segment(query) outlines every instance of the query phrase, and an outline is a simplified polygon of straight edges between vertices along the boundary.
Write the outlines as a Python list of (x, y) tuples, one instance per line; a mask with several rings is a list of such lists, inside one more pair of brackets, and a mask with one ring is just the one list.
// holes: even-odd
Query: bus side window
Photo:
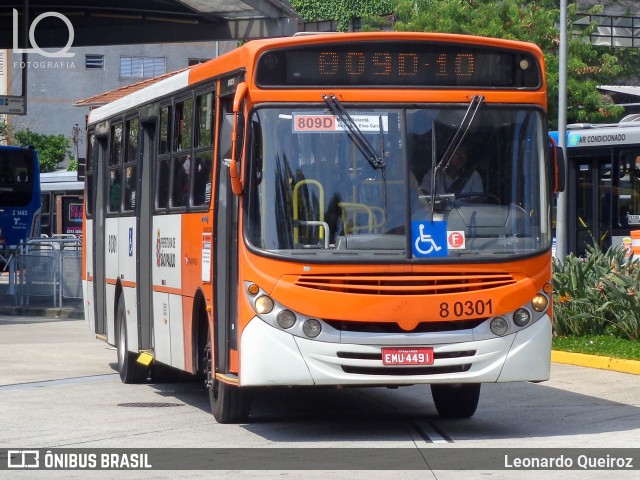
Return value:
[(158, 175), (157, 190), (157, 209), (165, 209), (168, 205), (170, 181), (170, 176), (169, 159), (165, 158), (159, 161)]
[(108, 212), (112, 213), (119, 212), (121, 203), (122, 193), (122, 184), (121, 171), (118, 169), (110, 169), (109, 197)]
[(139, 128), (139, 122), (138, 118), (133, 118), (127, 121), (126, 136), (125, 177), (125, 181), (124, 185), (125, 189), (124, 193), (125, 197), (124, 208), (125, 211), (131, 211), (135, 210), (137, 178), (137, 165), (139, 154), (138, 144)]
[(170, 151), (170, 133), (171, 131), (170, 126), (171, 110), (171, 106), (166, 106), (161, 108), (160, 117), (160, 126), (159, 143), (158, 154), (161, 155), (168, 154)]
[(211, 183), (212, 171), (211, 167), (212, 157), (212, 152), (208, 151), (197, 155), (194, 173), (194, 184), (193, 205), (196, 206), (205, 205), (209, 203), (211, 195)]
[(136, 165), (126, 167), (125, 192), (125, 209), (130, 211), (135, 209), (136, 201)]
[(50, 229), (52, 219), (51, 218), (51, 193), (47, 192), (41, 194), (41, 231), (42, 235), (47, 237), (51, 236), (51, 227)]
[(191, 159), (190, 155), (174, 156), (173, 171), (172, 206), (175, 207), (182, 207), (187, 205), (189, 194)]
[(165, 106), (161, 108), (160, 115), (159, 139), (158, 156), (159, 154), (156, 183), (156, 209), (167, 209), (169, 199), (170, 179), (170, 173), (169, 160), (171, 141), (171, 106)]
[(196, 112), (197, 116), (196, 123), (197, 125), (195, 147), (207, 147), (212, 145), (214, 117), (213, 104), (213, 94), (210, 92), (196, 97)]
[(188, 99), (182, 102), (176, 103), (175, 107), (174, 140), (174, 151), (182, 151), (190, 149), (192, 145), (193, 119), (193, 99)]
[(122, 166), (124, 153), (123, 148), (123, 123), (118, 123), (111, 126), (110, 147), (109, 168), (109, 197), (108, 212), (113, 213), (120, 212), (121, 208), (123, 186), (122, 185)]

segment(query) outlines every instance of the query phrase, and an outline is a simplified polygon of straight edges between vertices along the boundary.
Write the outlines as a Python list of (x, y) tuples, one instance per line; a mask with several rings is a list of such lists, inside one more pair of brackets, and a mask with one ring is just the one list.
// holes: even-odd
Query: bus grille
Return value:
[(396, 323), (384, 322), (363, 322), (332, 320), (323, 320), (334, 328), (342, 332), (375, 333), (391, 334), (392, 333), (404, 334), (409, 333), (427, 333), (448, 332), (464, 330), (470, 330), (478, 326), (489, 318), (488, 317), (470, 320), (464, 320), (436, 322), (421, 322), (413, 330), (406, 330)]
[(481, 291), (516, 284), (516, 279), (509, 274), (499, 273), (457, 273), (397, 273), (373, 274), (337, 274), (315, 275), (300, 275), (294, 284), (301, 287), (326, 291), (356, 294), (381, 295), (426, 295)]
[(389, 375), (398, 376), (431, 375), (459, 373), (466, 372), (471, 368), (471, 364), (458, 365), (431, 367), (370, 367), (348, 366), (341, 366), (344, 373), (352, 374), (375, 375), (380, 375), (385, 376)]

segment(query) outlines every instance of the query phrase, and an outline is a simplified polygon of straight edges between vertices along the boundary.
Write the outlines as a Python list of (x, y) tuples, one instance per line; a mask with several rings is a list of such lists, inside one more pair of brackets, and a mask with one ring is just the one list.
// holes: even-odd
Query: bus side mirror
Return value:
[(242, 182), (239, 176), (237, 168), (237, 163), (235, 159), (235, 152), (233, 150), (231, 159), (224, 159), (224, 163), (229, 169), (229, 173), (231, 182), (231, 186), (232, 192), (236, 195), (240, 195), (242, 192)]
[(565, 166), (565, 160), (564, 151), (561, 147), (557, 146), (556, 140), (549, 136), (550, 147), (550, 157), (552, 165), (552, 174), (554, 190), (554, 193), (559, 193), (565, 191), (565, 181), (566, 183), (565, 174), (566, 171)]
[[(239, 133), (243, 130), (239, 123), (243, 117), (240, 114), (242, 106), (242, 102), (247, 91), (247, 85), (244, 81), (238, 84), (233, 101), (233, 117), (234, 115), (231, 148), (231, 159), (225, 159), (225, 163), (229, 168), (229, 172), (232, 190), (235, 195), (240, 195), (242, 192), (242, 181), (241, 181), (237, 156), (238, 156), (238, 139)], [(243, 143), (240, 144), (242, 147)]]

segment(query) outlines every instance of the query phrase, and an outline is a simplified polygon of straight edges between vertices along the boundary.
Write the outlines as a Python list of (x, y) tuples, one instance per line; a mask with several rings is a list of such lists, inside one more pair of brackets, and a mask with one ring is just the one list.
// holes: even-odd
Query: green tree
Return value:
[(11, 134), (12, 128), (11, 130), (11, 125), (5, 122), (0, 122), (0, 144), (5, 144), (10, 140)]
[(363, 20), (364, 29), (371, 24), (379, 24), (381, 15), (390, 14), (393, 10), (394, 0), (291, 0), (291, 4), (300, 15), (304, 21), (310, 22), (318, 20), (333, 20), (337, 22), (337, 29), (340, 31), (346, 31), (351, 21), (357, 17)]
[(64, 161), (67, 156), (71, 156), (70, 145), (70, 140), (63, 135), (42, 134), (27, 129), (14, 132), (13, 136), (18, 146), (27, 146), (32, 145), (38, 153), (42, 172), (48, 172), (55, 171), (60, 163)]
[[(549, 115), (552, 128), (557, 126), (559, 48), (559, 2), (555, 0), (395, 0), (394, 12), (398, 18), (394, 29), (405, 31), (426, 31), (468, 34), (534, 42), (544, 51), (548, 77), (548, 93)], [(574, 25), (582, 16), (578, 14), (576, 4), (568, 4), (568, 17), (569, 31), (573, 32), (568, 43), (567, 114), (568, 122), (615, 122), (623, 115), (623, 108), (615, 105), (597, 91), (597, 85), (615, 83), (617, 79), (624, 78), (632, 73), (631, 68), (622, 65), (638, 66), (638, 53), (632, 49), (627, 50), (593, 46), (587, 36), (597, 26), (593, 23), (585, 26)], [(589, 13), (596, 14), (602, 12), (602, 5), (592, 7)], [(626, 59), (627, 64), (621, 63), (620, 58)]]

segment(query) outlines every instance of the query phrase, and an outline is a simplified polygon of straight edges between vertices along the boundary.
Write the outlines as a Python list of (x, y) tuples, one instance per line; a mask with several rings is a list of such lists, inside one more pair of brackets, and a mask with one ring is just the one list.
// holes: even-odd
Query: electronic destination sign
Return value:
[(475, 87), (511, 89), (535, 89), (541, 87), (541, 70), (536, 58), (527, 52), (478, 45), (419, 42), (357, 42), (323, 45), (315, 45), (275, 50), (264, 53), (257, 62), (256, 83), (261, 87), (279, 88), (337, 86), (380, 87), (423, 87), (456, 88)]

